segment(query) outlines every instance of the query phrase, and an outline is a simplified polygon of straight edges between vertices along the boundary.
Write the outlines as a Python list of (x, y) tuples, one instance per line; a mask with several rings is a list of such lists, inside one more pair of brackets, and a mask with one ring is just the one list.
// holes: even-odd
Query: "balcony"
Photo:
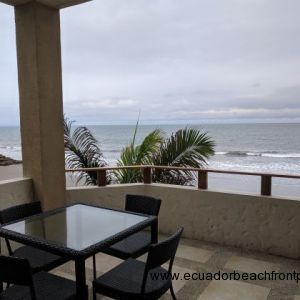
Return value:
[[(298, 199), (290, 199), (261, 195), (250, 195), (209, 190), (204, 170), (199, 171), (200, 178), (198, 187), (188, 187), (155, 183), (151, 183), (151, 168), (147, 166), (137, 166), (144, 169), (144, 183), (106, 185), (104, 178), (109, 168), (97, 170), (98, 174), (98, 186), (80, 186), (67, 188), (67, 203), (81, 202), (113, 208), (123, 209), (125, 195), (129, 193), (134, 194), (141, 194), (159, 197), (163, 200), (159, 220), (160, 240), (171, 233), (179, 226), (184, 226), (185, 230), (175, 261), (174, 274), (178, 274), (179, 279), (173, 281), (178, 299), (297, 299), (300, 295), (299, 285), (293, 276), (300, 274), (299, 251), (300, 247), (298, 230), (300, 223), (300, 208)], [(1, 208), (31, 200), (33, 192), (31, 179), (25, 178), (18, 180), (5, 181), (0, 183), (0, 197), (7, 202), (1, 202)], [(104, 273), (118, 264), (120, 260), (100, 253), (97, 257), (97, 269), (99, 274)], [(229, 277), (232, 272), (238, 273), (241, 277), (236, 280), (207, 280), (199, 280), (206, 274), (224, 274)], [(74, 263), (69, 263), (53, 271), (58, 275), (74, 279)], [(270, 276), (281, 276), (282, 280), (273, 278), (250, 280), (241, 280), (243, 273), (266, 274)], [(87, 265), (87, 276), (90, 287), (92, 279), (92, 262), (89, 258)], [(162, 299), (170, 299), (170, 294), (166, 294)], [(271, 185), (267, 189), (271, 193)], [(282, 276), (291, 276), (287, 278)]]
[[(0, 0), (1, 2), (15, 6), (19, 86), (20, 98), (20, 120), (22, 141), (23, 177), (19, 179), (0, 181), (0, 209), (39, 199), (45, 211), (72, 203), (80, 202), (113, 208), (123, 209), (125, 194), (141, 194), (162, 198), (162, 205), (159, 220), (159, 231), (161, 239), (173, 232), (181, 224), (185, 229), (175, 262), (174, 274), (179, 276), (178, 280), (174, 280), (175, 289), (178, 299), (224, 300), (231, 299), (300, 299), (300, 286), (297, 281), (300, 276), (299, 249), (300, 207), (299, 198), (273, 196), (272, 191), (272, 178), (288, 178), (299, 179), (299, 176), (192, 169), (198, 176), (197, 186), (193, 187), (169, 185), (151, 182), (151, 169), (155, 166), (137, 166), (125, 168), (142, 168), (145, 180), (141, 183), (117, 185), (107, 185), (106, 175), (112, 168), (95, 169), (98, 175), (98, 186), (65, 187), (65, 162), (63, 136), (63, 103), (60, 28), (60, 14), (59, 9), (76, 4), (87, 2), (87, 0), (58, 0), (54, 1), (42, 0)], [(209, 189), (208, 172), (261, 177), (260, 194), (226, 192)], [(98, 272), (103, 273), (117, 265), (121, 261), (99, 253), (97, 257)], [(68, 263), (52, 272), (59, 275), (74, 279), (74, 263)], [(92, 273), (92, 261), (88, 260), (86, 273), (91, 287)], [(231, 280), (218, 280), (218, 273), (228, 278), (233, 271), (236, 277)], [(203, 273), (212, 275), (214, 279), (201, 280)], [(257, 275), (253, 280), (243, 277), (244, 273)], [(6, 254), (6, 247), (1, 240), (1, 252)], [(167, 294), (162, 298), (169, 299), (171, 294)], [(80, 170), (68, 170), (68, 172), (77, 172)], [(261, 273), (265, 278), (258, 277)]]

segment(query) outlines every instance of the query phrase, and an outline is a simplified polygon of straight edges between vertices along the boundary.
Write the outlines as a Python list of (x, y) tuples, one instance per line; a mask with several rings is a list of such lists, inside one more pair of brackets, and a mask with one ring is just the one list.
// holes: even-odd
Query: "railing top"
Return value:
[(156, 169), (163, 169), (183, 171), (199, 172), (218, 173), (238, 175), (262, 176), (276, 177), (283, 178), (289, 178), (300, 179), (300, 174), (298, 175), (281, 174), (273, 173), (250, 172), (230, 170), (223, 170), (204, 168), (195, 168), (183, 167), (167, 166), (145, 165), (134, 165), (130, 166), (113, 166), (93, 168), (66, 169), (65, 171), (67, 172), (100, 171), (102, 170), (107, 171), (111, 170), (134, 169), (143, 169), (147, 168)]

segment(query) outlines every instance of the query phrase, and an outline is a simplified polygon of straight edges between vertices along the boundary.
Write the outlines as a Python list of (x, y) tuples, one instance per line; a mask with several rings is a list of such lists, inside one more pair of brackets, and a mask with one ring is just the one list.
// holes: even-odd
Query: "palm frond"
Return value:
[(137, 121), (135, 128), (135, 129), (131, 145), (132, 145), (133, 148), (135, 145), (136, 137), (138, 129), (140, 117), (140, 110), (139, 113)]
[[(123, 149), (119, 160), (117, 164), (119, 166), (139, 165), (152, 164), (153, 157), (159, 149), (161, 144), (163, 141), (163, 134), (161, 130), (155, 129), (146, 136), (140, 145), (136, 146), (132, 143), (128, 146)], [(127, 183), (140, 182), (142, 178), (142, 171), (135, 169), (122, 169), (114, 172), (115, 177), (119, 183)]]
[[(207, 134), (208, 133), (201, 133), (198, 129), (186, 128), (185, 129), (179, 130), (164, 142), (155, 156), (153, 162), (156, 165), (160, 165), (182, 167), (186, 167), (201, 168), (207, 163), (207, 159), (214, 153), (214, 148), (215, 144)], [(153, 175), (153, 180), (158, 182), (184, 184), (189, 184), (194, 180), (194, 176), (192, 172), (188, 171), (154, 170)]]
[[(66, 167), (73, 169), (84, 168), (103, 167), (107, 165), (107, 164), (103, 158), (103, 155), (98, 144), (98, 142), (88, 128), (84, 126), (79, 126), (72, 132), (72, 127), (73, 121), (69, 121), (66, 117), (64, 120), (64, 139), (66, 162)], [(88, 185), (93, 184), (94, 186), (97, 182), (97, 176), (96, 172), (80, 172), (76, 179), (77, 183), (82, 180)], [(106, 179), (110, 182), (110, 177)]]
[[(139, 170), (135, 169), (119, 169), (121, 170), (117, 170), (113, 173), (116, 178), (118, 183), (132, 183), (139, 182), (141, 178), (141, 173)], [(130, 145), (130, 146), (125, 147), (122, 151), (120, 158), (117, 163), (117, 166), (127, 166), (136, 165), (136, 149)]]
[(136, 164), (152, 164), (153, 158), (159, 149), (164, 140), (164, 133), (159, 129), (155, 129), (146, 136), (140, 145), (136, 147)]

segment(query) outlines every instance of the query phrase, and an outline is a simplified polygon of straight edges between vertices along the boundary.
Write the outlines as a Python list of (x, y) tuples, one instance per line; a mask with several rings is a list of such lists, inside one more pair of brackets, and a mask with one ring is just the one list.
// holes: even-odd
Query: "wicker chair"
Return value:
[[(184, 228), (179, 228), (177, 232), (167, 239), (157, 244), (151, 245), (149, 251), (146, 263), (130, 258), (98, 278), (93, 281), (93, 299), (96, 300), (96, 295), (97, 293), (116, 299), (128, 300), (141, 299), (157, 299), (170, 289), (171, 294), (173, 299), (176, 299), (172, 284), (172, 280), (171, 276), (173, 263), (182, 232)], [(160, 266), (169, 261), (168, 270)]]
[[(63, 264), (68, 261), (68, 259), (52, 254), (46, 251), (41, 250), (30, 246), (22, 246), (13, 251), (9, 240), (5, 239), (9, 255), (15, 257), (27, 259), (29, 262), (33, 272), (45, 271), (49, 271)], [(4, 224), (28, 217), (42, 212), (40, 202), (34, 202), (15, 206), (0, 211), (0, 224)]]
[[(151, 244), (151, 237), (150, 233), (146, 232), (139, 232), (134, 234), (111, 246), (103, 251), (104, 253), (123, 259), (131, 258), (135, 258), (140, 256), (147, 252)], [(127, 211), (149, 215), (158, 216), (161, 204), (161, 200), (152, 197), (140, 195), (126, 195), (125, 210)]]
[[(150, 233), (142, 232), (138, 232), (114, 244), (108, 248), (102, 250), (103, 253), (122, 259), (132, 258), (136, 258), (142, 255), (147, 252), (151, 244), (151, 237)], [(161, 200), (149, 196), (139, 195), (135, 195), (127, 194), (125, 202), (125, 210), (127, 211), (149, 215), (158, 216), (161, 204)], [(94, 280), (96, 277), (96, 259), (94, 254), (93, 259), (93, 270)]]
[(0, 297), (1, 300), (54, 300), (76, 299), (76, 284), (72, 281), (43, 271), (32, 275), (31, 267), (28, 260), (13, 257), (1, 256), (0, 257), (0, 283), (5, 282), (13, 285), (4, 291), (1, 290)]

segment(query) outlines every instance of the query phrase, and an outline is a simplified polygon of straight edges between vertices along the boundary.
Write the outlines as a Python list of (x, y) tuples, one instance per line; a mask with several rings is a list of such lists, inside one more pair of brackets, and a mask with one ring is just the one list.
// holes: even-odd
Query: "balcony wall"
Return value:
[[(33, 186), (31, 178), (22, 178), (10, 180), (0, 181), (0, 209), (4, 209), (16, 205), (31, 202), (33, 199)], [(6, 245), (5, 244), (4, 239), (1, 239), (0, 244), (0, 253), (8, 254)], [(16, 247), (16, 243), (11, 243), (12, 247)]]
[(173, 232), (180, 225), (185, 226), (184, 237), (202, 240), (258, 251), (295, 258), (299, 258), (300, 241), (299, 237), (300, 219), (300, 202), (296, 200), (283, 199), (253, 195), (246, 195), (200, 190), (190, 187), (185, 187), (156, 184), (147, 185), (141, 184), (130, 184), (128, 185), (117, 185), (102, 187), (83, 187), (69, 188), (67, 192), (68, 202), (82, 202), (116, 208), (123, 208), (125, 194), (129, 193), (138, 194), (144, 194), (161, 198), (163, 200), (159, 220), (159, 231), (166, 234)]
[(33, 196), (32, 181), (30, 178), (19, 178), (21, 179), (16, 179), (10, 180), (0, 181), (0, 209), (3, 209), (12, 206), (29, 202), (33, 200)]
[[(82, 202), (114, 208), (123, 208), (125, 195), (129, 193), (136, 194), (143, 194), (158, 197), (163, 200), (159, 220), (159, 229), (161, 233), (170, 234), (180, 225), (185, 226), (184, 237), (219, 243), (224, 245), (231, 246), (295, 258), (299, 258), (300, 241), (299, 237), (300, 219), (300, 201), (289, 199), (230, 193), (199, 190), (195, 188), (155, 184), (148, 185), (140, 184), (126, 184), (101, 187), (75, 187), (67, 189), (67, 203)], [(12, 180), (0, 181), (0, 209), (15, 205), (32, 201), (33, 197), (32, 186), (32, 181), (27, 178)]]

